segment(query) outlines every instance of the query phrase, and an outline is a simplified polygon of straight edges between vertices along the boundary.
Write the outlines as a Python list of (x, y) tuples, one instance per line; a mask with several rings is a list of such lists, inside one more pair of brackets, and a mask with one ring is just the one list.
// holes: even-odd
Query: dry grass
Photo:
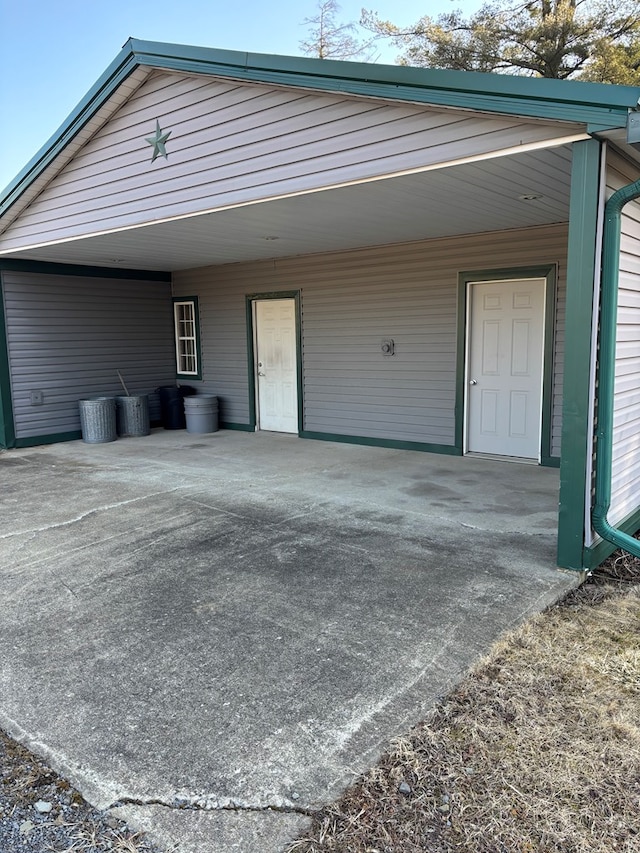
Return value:
[(640, 853), (640, 560), (616, 556), (586, 584), (559, 604), (505, 637), (464, 681), (436, 707), (433, 717), (393, 743), (381, 762), (346, 792), (341, 800), (317, 813), (310, 833), (290, 846), (289, 853), (325, 853), (332, 850), (353, 853), (529, 853)]
[(48, 844), (45, 849), (48, 853), (143, 853), (150, 849), (145, 843), (143, 833), (123, 833), (116, 830), (105, 830), (101, 825), (92, 827), (88, 825), (79, 828), (74, 824), (68, 824), (71, 830), (64, 846), (60, 846), (60, 842)]

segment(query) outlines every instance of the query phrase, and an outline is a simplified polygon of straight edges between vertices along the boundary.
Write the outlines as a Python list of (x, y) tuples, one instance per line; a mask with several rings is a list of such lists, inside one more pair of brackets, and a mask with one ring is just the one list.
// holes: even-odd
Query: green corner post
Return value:
[(584, 569), (584, 537), (587, 484), (591, 438), (589, 433), (590, 413), (593, 403), (590, 385), (590, 377), (594, 284), (600, 260), (597, 242), (600, 189), (600, 171), (601, 145), (595, 138), (573, 144), (568, 247), (565, 356), (563, 390), (563, 406), (557, 560), (560, 567), (579, 570)]
[(0, 273), (0, 448), (9, 448), (15, 446), (15, 435), (9, 366), (4, 306), (4, 297), (1, 270)]

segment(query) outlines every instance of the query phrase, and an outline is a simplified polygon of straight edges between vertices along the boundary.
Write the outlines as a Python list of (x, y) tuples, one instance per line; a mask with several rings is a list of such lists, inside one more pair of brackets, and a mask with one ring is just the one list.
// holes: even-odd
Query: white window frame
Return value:
[[(198, 301), (197, 297), (188, 297), (186, 298), (173, 298), (174, 331), (176, 362), (176, 372), (179, 376), (201, 379), (201, 367), (199, 333), (199, 322)], [(184, 308), (188, 308), (188, 316), (185, 316)], [(185, 324), (190, 324), (190, 328), (184, 329)]]

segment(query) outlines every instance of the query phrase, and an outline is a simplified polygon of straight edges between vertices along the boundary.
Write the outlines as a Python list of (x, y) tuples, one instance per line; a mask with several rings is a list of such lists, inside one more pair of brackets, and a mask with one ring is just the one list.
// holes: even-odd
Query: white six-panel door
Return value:
[(260, 430), (294, 433), (298, 433), (297, 362), (295, 300), (291, 298), (259, 300), (255, 302), (256, 344), (256, 357), (258, 425)]
[(542, 411), (545, 299), (545, 279), (520, 279), (469, 283), (469, 324), (467, 384), (467, 451), (539, 460), (540, 454)]

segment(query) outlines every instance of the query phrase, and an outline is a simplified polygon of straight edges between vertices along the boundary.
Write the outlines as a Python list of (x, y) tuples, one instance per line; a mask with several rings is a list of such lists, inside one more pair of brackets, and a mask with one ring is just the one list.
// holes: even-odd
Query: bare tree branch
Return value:
[(528, 0), (514, 3), (507, 0), (491, 0), (467, 18), (459, 10), (433, 17), (425, 16), (405, 29), (383, 20), (374, 11), (362, 10), (360, 25), (379, 37), (388, 39), (402, 50), (399, 60), (402, 64), (484, 71), (508, 71), (527, 75), (560, 78), (575, 77), (606, 80), (609, 72), (613, 82), (640, 82), (636, 59), (640, 50), (640, 5), (637, 0)]
[(357, 28), (355, 22), (340, 23), (336, 20), (340, 7), (336, 0), (320, 0), (317, 7), (317, 14), (312, 17), (306, 18), (301, 22), (309, 27), (308, 37), (299, 43), (303, 53), (322, 59), (359, 59), (363, 61), (372, 61), (373, 55), (372, 47), (377, 37), (371, 37), (367, 40), (360, 40), (354, 34)]

